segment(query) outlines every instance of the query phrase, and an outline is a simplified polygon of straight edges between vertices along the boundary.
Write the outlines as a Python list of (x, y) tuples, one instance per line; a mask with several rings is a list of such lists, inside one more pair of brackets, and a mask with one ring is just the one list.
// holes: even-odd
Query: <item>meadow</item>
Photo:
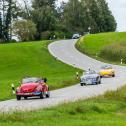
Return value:
[(111, 33), (106, 33), (94, 34), (88, 35), (81, 38), (80, 39), (77, 43), (76, 45), (77, 49), (86, 54), (90, 56), (99, 60), (103, 60), (102, 61), (111, 63), (115, 64), (119, 64), (121, 63), (121, 59), (123, 59), (123, 63), (126, 64), (126, 55), (125, 57), (126, 53), (126, 32), (111, 32), (113, 33), (109, 32)]
[(0, 126), (36, 126), (40, 125), (45, 126), (92, 126), (125, 126), (126, 124), (126, 87), (122, 87), (116, 91), (112, 91), (108, 92), (104, 95), (92, 98), (87, 100), (83, 100), (71, 103), (65, 103), (56, 107), (49, 108), (41, 110), (36, 111), (24, 112), (4, 113), (0, 113)]
[(51, 41), (42, 41), (38, 42), (28, 42), (20, 43), (4, 44), (0, 44), (0, 100), (4, 100), (12, 98), (15, 98), (15, 95), (12, 95), (11, 86), (11, 85), (13, 82), (16, 88), (19, 84), (22, 78), (28, 76), (46, 77), (48, 80), (48, 82), (47, 82), (51, 90), (57, 89), (60, 88), (72, 85), (72, 84), (76, 84), (78, 81), (76, 78), (76, 73), (77, 71), (81, 73), (81, 70), (74, 68), (59, 61), (52, 56), (51, 55), (48, 51), (47, 47), (50, 42)]

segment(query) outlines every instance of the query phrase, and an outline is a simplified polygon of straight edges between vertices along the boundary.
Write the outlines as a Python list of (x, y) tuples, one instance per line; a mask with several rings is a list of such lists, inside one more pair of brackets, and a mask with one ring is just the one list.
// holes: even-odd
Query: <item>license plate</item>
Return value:
[(92, 83), (90, 79), (89, 81), (88, 79), (87, 84), (91, 84)]
[(31, 93), (25, 93), (25, 95), (31, 95)]

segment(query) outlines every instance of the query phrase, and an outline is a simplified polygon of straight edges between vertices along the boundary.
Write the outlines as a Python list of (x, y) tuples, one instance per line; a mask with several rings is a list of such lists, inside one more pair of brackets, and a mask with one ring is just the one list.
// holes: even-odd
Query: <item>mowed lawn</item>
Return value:
[(16, 87), (17, 86), (18, 86), (20, 81), (23, 77), (30, 76), (45, 77), (48, 79), (48, 83), (50, 87), (51, 90), (54, 89), (60, 88), (72, 85), (72, 84), (76, 84), (78, 80), (76, 80), (76, 73), (77, 71), (81, 72), (81, 71), (58, 61), (52, 56), (50, 55), (48, 51), (47, 46), (50, 42), (48, 41), (42, 41), (38, 42), (32, 42), (22, 43), (4, 44), (0, 44), (0, 100), (3, 100), (13, 98), (16, 96), (12, 95), (11, 88), (11, 84), (14, 83)]
[[(123, 56), (124, 54), (124, 46), (126, 51), (126, 32), (109, 32), (111, 33), (106, 33), (94, 34), (88, 35), (84, 37), (83, 37), (78, 41), (76, 45), (77, 49), (78, 49), (82, 52), (88, 55), (97, 59), (101, 59), (103, 61), (113, 63), (120, 63), (120, 61), (121, 57), (125, 59), (126, 57)], [(118, 58), (114, 59), (113, 56), (116, 56), (120, 58)], [(122, 51), (122, 56), (121, 53), (120, 52)], [(109, 47), (109, 51), (108, 49)]]
[(36, 126), (40, 125), (45, 126), (126, 126), (126, 87), (124, 87), (114, 92), (109, 92), (105, 94), (105, 95), (90, 99), (67, 104), (60, 105), (56, 107), (46, 109), (42, 110), (26, 112), (17, 112), (5, 114), (6, 113), (0, 114), (0, 126)]

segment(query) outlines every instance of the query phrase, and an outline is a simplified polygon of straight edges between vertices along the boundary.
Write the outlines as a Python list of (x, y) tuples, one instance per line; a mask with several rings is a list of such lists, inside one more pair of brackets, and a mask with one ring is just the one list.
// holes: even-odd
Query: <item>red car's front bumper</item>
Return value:
[(26, 93), (16, 92), (16, 95), (23, 96), (38, 96), (43, 92), (34, 92)]

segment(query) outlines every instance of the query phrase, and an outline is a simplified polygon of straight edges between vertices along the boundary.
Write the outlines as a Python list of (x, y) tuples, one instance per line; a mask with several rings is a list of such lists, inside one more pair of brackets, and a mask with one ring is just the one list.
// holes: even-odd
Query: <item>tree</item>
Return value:
[(108, 5), (105, 0), (97, 0), (98, 8), (99, 6), (100, 12), (101, 22), (99, 26), (100, 26), (100, 31), (102, 32), (106, 32), (115, 31), (117, 26), (117, 24), (113, 15), (112, 14), (112, 13), (109, 9)]
[(18, 8), (19, 12), (19, 16), (23, 18), (24, 19), (31, 20), (31, 12), (32, 10), (30, 2), (31, 4), (31, 0), (30, 1), (28, 0), (21, 0), (16, 2), (18, 6), (19, 10)]
[(32, 19), (34, 23), (35, 23), (37, 28), (37, 32), (36, 39), (41, 39), (41, 33), (45, 31), (50, 31), (55, 29), (56, 21), (56, 15), (55, 4), (55, 0), (33, 0), (32, 6), (33, 8), (32, 15)]
[(63, 22), (65, 25), (66, 29), (67, 29), (72, 32), (81, 32), (79, 33), (87, 32), (89, 27), (91, 28), (90, 32), (93, 33), (103, 32), (114, 31), (116, 30), (116, 22), (110, 10), (109, 9), (107, 4), (105, 0), (73, 0), (69, 0), (69, 2), (65, 5), (63, 13)]
[(2, 19), (2, 15), (0, 11), (0, 42), (4, 41), (3, 40), (3, 28)]
[(12, 40), (11, 39), (12, 34), (11, 36), (12, 32), (11, 31), (11, 26), (13, 18), (16, 18), (17, 15), (16, 4), (14, 0), (1, 0), (0, 2), (1, 6), (0, 11), (2, 14), (1, 18), (2, 16), (2, 23), (1, 21), (2, 25), (2, 35), (3, 33), (2, 37), (3, 35), (3, 40), (4, 42)]
[(19, 20), (21, 21), (16, 21), (13, 26), (13, 32), (17, 37), (18, 35), (18, 39), (22, 41), (25, 41), (34, 40), (34, 36), (36, 33), (36, 26), (32, 21), (28, 20)]
[(64, 24), (65, 24), (67, 29), (69, 30), (67, 31), (73, 32), (77, 32), (78, 31), (79, 32), (80, 31), (81, 33), (82, 29), (81, 25), (82, 27), (81, 23), (82, 25), (81, 20), (82, 19), (81, 16), (82, 18), (81, 4), (79, 0), (70, 0), (66, 5), (64, 8), (64, 15), (63, 13)]

